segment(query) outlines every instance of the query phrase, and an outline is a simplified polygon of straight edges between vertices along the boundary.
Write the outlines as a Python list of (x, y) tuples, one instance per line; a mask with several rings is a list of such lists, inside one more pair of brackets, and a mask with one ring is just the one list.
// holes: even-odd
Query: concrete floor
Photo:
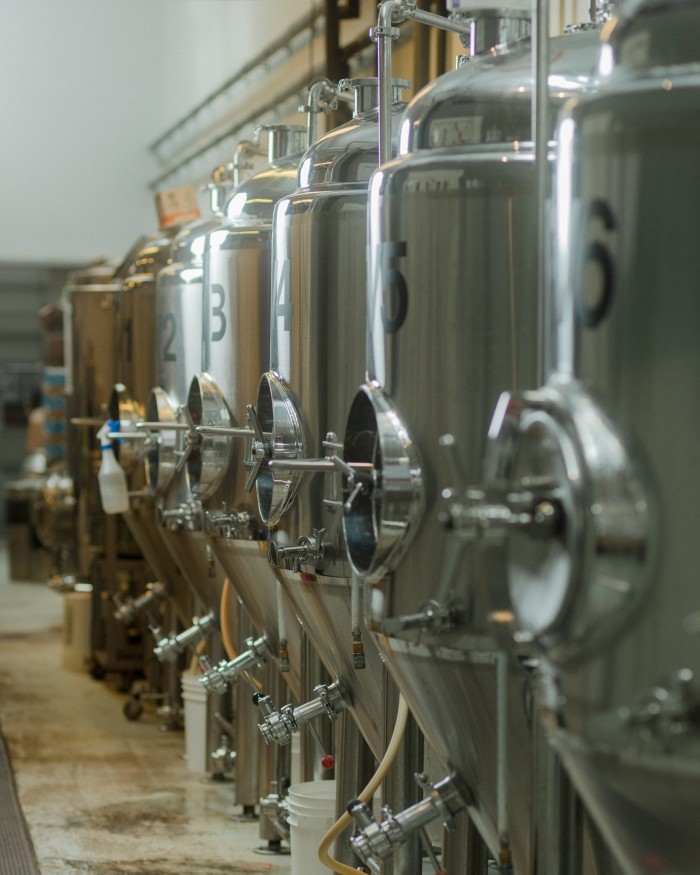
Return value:
[(42, 875), (138, 875), (220, 875), (224, 873), (262, 873), (289, 875), (290, 857), (261, 857), (254, 852), (260, 844), (257, 823), (236, 823), (231, 782), (216, 783), (188, 772), (184, 759), (184, 735), (180, 732), (161, 732), (155, 711), (146, 711), (138, 722), (128, 722), (121, 713), (126, 697), (84, 673), (63, 670), (61, 630), (63, 599), (42, 583), (20, 583), (9, 580), (5, 547), (0, 545), (0, 726), (7, 742), (15, 774), (20, 801), (30, 829)]

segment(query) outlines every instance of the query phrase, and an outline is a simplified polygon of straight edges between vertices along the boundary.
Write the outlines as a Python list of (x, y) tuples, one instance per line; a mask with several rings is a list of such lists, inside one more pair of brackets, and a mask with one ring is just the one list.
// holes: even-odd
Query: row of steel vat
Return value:
[[(270, 130), (269, 164), (225, 196), (220, 215), (152, 238), (131, 258), (117, 287), (76, 286), (71, 295), (77, 321), (80, 297), (118, 297), (118, 308), (103, 307), (110, 342), (96, 341), (93, 386), (113, 371), (97, 362), (114, 338), (118, 386), (105, 386), (117, 451), (132, 488), (126, 524), (188, 627), (194, 595), (208, 616), (158, 647), (178, 653), (217, 624), (227, 577), (256, 629), (238, 655), (210, 664), (201, 682), (214, 693), (272, 663), (280, 668), (294, 704), (286, 708), (259, 682), (256, 696), (264, 740), (285, 744), (304, 723), (349, 709), (375, 760), (381, 759), (397, 702), (386, 691), (395, 684), (444, 772), (425, 786), (425, 800), (376, 822), (368, 806), (354, 802), (354, 851), (373, 868), (430, 822), (468, 819), (486, 852), (466, 851), (457, 839), (449, 853), (452, 869), (525, 873), (694, 873), (697, 844), (692, 820), (697, 803), (697, 610), (693, 598), (692, 377), (697, 371), (691, 286), (697, 224), (696, 3), (631, 3), (603, 28), (581, 27), (551, 41), (549, 56), (549, 110), (556, 123), (550, 154), (552, 209), (538, 203), (537, 164), (531, 140), (532, 57), (522, 13), (498, 14), (499, 43), (428, 86), (405, 108), (395, 81), (389, 103), (396, 157), (377, 168), (380, 94), (376, 80), (356, 80), (354, 120), (305, 147), (303, 129)], [(301, 670), (307, 636), (329, 675), (307, 702)], [(546, 284), (538, 283), (538, 211), (546, 217)], [(328, 82), (315, 95), (338, 97)]]

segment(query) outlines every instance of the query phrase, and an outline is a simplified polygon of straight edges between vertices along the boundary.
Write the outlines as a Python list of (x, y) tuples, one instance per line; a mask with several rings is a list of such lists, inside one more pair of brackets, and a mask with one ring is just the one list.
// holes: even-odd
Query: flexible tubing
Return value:
[(220, 622), (221, 634), (224, 648), (228, 658), (232, 660), (236, 658), (237, 654), (231, 638), (229, 623), (229, 609), (232, 586), (229, 577), (225, 577), (220, 604)]
[[(408, 715), (408, 707), (402, 694), (400, 694), (395, 724), (393, 732), (385, 753), (375, 773), (366, 786), (357, 797), (361, 801), (366, 803), (370, 801), (384, 780), (389, 769), (395, 759), (405, 731)], [(318, 850), (318, 856), (323, 865), (340, 875), (357, 875), (358, 870), (332, 858), (328, 852), (330, 846), (340, 834), (353, 820), (351, 815), (345, 812), (324, 836)]]
[[(232, 585), (229, 577), (225, 577), (220, 604), (220, 626), (223, 645), (228, 658), (232, 660), (236, 659), (238, 655), (233, 644), (230, 632), (229, 623), (229, 608), (232, 589)], [(259, 692), (262, 691), (262, 685), (257, 679), (253, 678), (245, 671), (246, 678), (250, 683), (251, 687), (255, 689)]]

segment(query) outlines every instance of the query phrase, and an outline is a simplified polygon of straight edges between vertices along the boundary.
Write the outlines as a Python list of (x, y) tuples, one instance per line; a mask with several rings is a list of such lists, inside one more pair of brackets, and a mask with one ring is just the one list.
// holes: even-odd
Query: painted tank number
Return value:
[[(221, 340), (225, 337), (227, 326), (226, 316), (224, 310), (226, 302), (226, 295), (224, 287), (221, 284), (215, 283), (210, 284), (210, 294), (212, 297), (211, 315), (212, 319), (212, 328), (210, 338), (212, 342), (217, 342)], [(217, 298), (215, 304), (213, 298)], [(216, 328), (214, 321), (216, 319)]]
[(399, 258), (407, 256), (407, 245), (405, 241), (396, 242), (387, 242), (379, 244), (382, 288), (382, 301), (381, 316), (384, 329), (387, 334), (393, 334), (398, 332), (404, 323), (408, 312), (408, 290), (405, 278), (398, 268), (397, 263)]
[(161, 334), (164, 335), (163, 352), (163, 362), (174, 362), (178, 360), (176, 354), (172, 349), (176, 336), (176, 320), (173, 312), (166, 312), (163, 316)]
[[(596, 328), (606, 316), (610, 308), (614, 294), (615, 274), (614, 258), (607, 245), (599, 240), (593, 240), (586, 248), (584, 256), (584, 275), (581, 282), (577, 285), (576, 298), (576, 311), (578, 319), (587, 327)], [(600, 224), (606, 233), (616, 230), (616, 222), (611, 208), (607, 202), (597, 199), (592, 202), (588, 211), (588, 227), (595, 222)], [(585, 276), (591, 273), (590, 268), (595, 268), (596, 280), (588, 284)]]
[(276, 286), (276, 298), (275, 315), (277, 319), (284, 318), (284, 331), (290, 331), (293, 312), (292, 296), (291, 289), (291, 263), (289, 259), (277, 262), (278, 272)]

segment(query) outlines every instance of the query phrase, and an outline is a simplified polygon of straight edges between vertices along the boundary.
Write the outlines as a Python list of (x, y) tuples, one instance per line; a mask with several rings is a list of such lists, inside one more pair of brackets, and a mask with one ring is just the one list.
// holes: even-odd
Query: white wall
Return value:
[(263, 46), (314, 5), (315, 0), (2, 0), (0, 35), (0, 261), (79, 263), (103, 255), (122, 255), (138, 235), (154, 229), (157, 222), (148, 183), (157, 175), (158, 166), (147, 145)]

